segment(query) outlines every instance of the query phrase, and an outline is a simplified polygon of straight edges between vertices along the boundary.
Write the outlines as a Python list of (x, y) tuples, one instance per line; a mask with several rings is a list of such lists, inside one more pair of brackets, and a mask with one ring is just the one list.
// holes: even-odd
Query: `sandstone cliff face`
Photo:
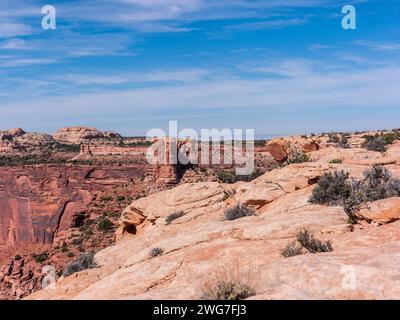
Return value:
[(108, 168), (84, 166), (34, 166), (18, 168), (0, 168), (0, 246), (16, 247), (20, 245), (36, 243), (41, 244), (52, 244), (54, 238), (58, 232), (68, 229), (73, 225), (75, 215), (88, 206), (96, 193), (125, 184), (133, 177), (140, 176), (140, 168), (135, 167), (121, 168)]
[[(313, 162), (292, 165), (269, 172), (251, 182), (242, 182), (230, 185), (212, 182), (188, 183), (133, 202), (122, 214), (117, 233), (119, 243), (96, 254), (95, 259), (100, 267), (83, 271), (58, 281), (54, 288), (43, 290), (31, 295), (29, 299), (198, 299), (202, 297), (205, 283), (214, 279), (222, 272), (230, 272), (234, 268), (247, 275), (257, 294), (250, 299), (400, 299), (400, 271), (396, 267), (400, 261), (398, 253), (400, 248), (400, 217), (397, 209), (398, 197), (371, 203), (369, 210), (360, 212), (366, 219), (354, 226), (348, 225), (348, 218), (342, 207), (316, 205), (308, 202), (315, 184), (325, 172), (342, 169), (350, 173), (351, 177), (360, 178), (364, 170), (375, 164), (384, 164), (396, 177), (400, 177), (400, 142), (389, 147), (386, 153), (367, 151), (356, 146), (351, 149), (338, 149), (326, 143), (319, 150), (309, 151)], [(304, 228), (311, 230), (320, 240), (332, 240), (334, 251), (315, 254), (309, 253), (288, 258), (282, 257), (281, 250)], [(256, 215), (232, 221), (223, 220), (224, 210), (238, 203), (243, 203), (256, 210)], [(167, 224), (165, 219), (173, 212), (182, 212), (183, 216)], [(156, 256), (149, 255), (152, 248), (162, 248), (162, 253)], [(341, 163), (329, 163), (336, 158), (341, 158)]]
[[(20, 298), (33, 291), (38, 289), (40, 285), (42, 262), (35, 262), (35, 255), (45, 254), (47, 262), (52, 264), (59, 271), (80, 250), (91, 250), (96, 251), (113, 243), (114, 237), (107, 234), (96, 234), (86, 237), (78, 229), (86, 220), (94, 221), (106, 213), (115, 214), (115, 210), (122, 210), (121, 206), (127, 198), (124, 194), (134, 195), (137, 189), (132, 181), (143, 178), (144, 169), (139, 166), (106, 166), (38, 165), (12, 168), (0, 168), (0, 296), (11, 298)], [(109, 197), (114, 194), (113, 201), (106, 202), (101, 200), (102, 195)], [(121, 200), (115, 200), (119, 196)]]

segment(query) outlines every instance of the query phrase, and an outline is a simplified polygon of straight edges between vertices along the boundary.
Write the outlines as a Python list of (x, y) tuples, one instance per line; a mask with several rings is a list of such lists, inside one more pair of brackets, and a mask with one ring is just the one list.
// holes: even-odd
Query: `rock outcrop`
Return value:
[[(348, 223), (348, 217), (342, 206), (326, 206), (308, 203), (315, 184), (325, 172), (343, 169), (355, 178), (361, 178), (363, 172), (373, 164), (382, 162), (396, 177), (400, 177), (399, 165), (396, 158), (400, 146), (397, 142), (385, 153), (378, 154), (355, 147), (351, 150), (356, 156), (352, 159), (348, 149), (336, 150), (336, 154), (324, 150), (333, 147), (326, 143), (320, 150), (309, 151), (315, 162), (296, 164), (273, 170), (250, 182), (241, 182), (228, 185), (214, 182), (198, 183), (188, 183), (135, 201), (123, 211), (117, 233), (119, 240), (116, 245), (101, 251), (94, 256), (99, 268), (83, 271), (58, 281), (55, 287), (35, 293), (28, 299), (198, 299), (202, 297), (205, 284), (224, 272), (239, 273), (257, 292), (251, 299), (400, 299), (400, 271), (395, 267), (400, 261), (400, 243), (399, 198), (391, 198), (369, 203), (369, 208), (359, 213), (364, 220), (355, 226)], [(297, 233), (306, 228), (314, 233), (318, 239), (332, 241), (333, 251), (315, 254), (307, 253), (288, 258), (281, 256), (282, 249), (296, 238)], [(224, 220), (224, 210), (240, 203), (245, 204), (255, 210), (255, 215), (231, 221)], [(331, 158), (343, 155), (344, 162), (331, 164)], [(149, 255), (152, 248), (160, 248), (161, 254), (155, 256)], [(173, 221), (165, 221), (173, 212), (181, 212)], [(384, 160), (390, 155), (394, 157), (389, 163)]]
[(79, 144), (87, 140), (98, 139), (106, 137), (102, 132), (98, 131), (96, 128), (84, 127), (67, 127), (59, 130), (52, 137), (57, 141), (64, 143), (75, 144)]

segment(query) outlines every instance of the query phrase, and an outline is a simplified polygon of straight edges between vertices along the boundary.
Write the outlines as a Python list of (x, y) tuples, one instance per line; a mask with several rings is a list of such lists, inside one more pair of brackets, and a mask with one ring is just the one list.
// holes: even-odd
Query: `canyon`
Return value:
[[(357, 212), (357, 223), (350, 223), (343, 206), (314, 204), (309, 201), (315, 187), (326, 173), (344, 170), (353, 179), (362, 179), (366, 171), (377, 166), (385, 168), (396, 178), (400, 177), (400, 139), (397, 131), (310, 135), (278, 138), (260, 143), (255, 148), (257, 175), (235, 180), (230, 174), (231, 167), (184, 166), (165, 164), (148, 165), (143, 157), (148, 144), (144, 138), (125, 138), (116, 133), (102, 133), (93, 128), (75, 127), (61, 130), (43, 143), (23, 145), (24, 130), (2, 133), (8, 147), (1, 156), (23, 159), (22, 164), (10, 165), (8, 161), (0, 169), (0, 266), (0, 297), (8, 299), (201, 299), (210, 284), (232, 275), (243, 280), (255, 290), (250, 299), (390, 299), (400, 297), (398, 279), (400, 275), (394, 266), (398, 263), (400, 196), (373, 201)], [(281, 252), (305, 228), (322, 241), (332, 241), (333, 251), (314, 254), (305, 253), (287, 258)], [(94, 252), (95, 267), (79, 271), (68, 276), (62, 274), (66, 265), (86, 252)], [(225, 211), (240, 204), (252, 210), (253, 215), (230, 221), (224, 218)], [(58, 274), (56, 284), (41, 291), (44, 266), (54, 266)], [(384, 151), (370, 150), (364, 146), (370, 136), (385, 137), (388, 141)], [(37, 164), (24, 164), (26, 152), (38, 155)], [(42, 162), (43, 149), (55, 161)]]

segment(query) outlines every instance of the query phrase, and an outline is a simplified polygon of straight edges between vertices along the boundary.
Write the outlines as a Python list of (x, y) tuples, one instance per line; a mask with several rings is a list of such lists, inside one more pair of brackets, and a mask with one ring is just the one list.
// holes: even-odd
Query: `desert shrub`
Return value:
[(224, 216), (226, 220), (234, 220), (249, 216), (251, 216), (255, 215), (255, 212), (246, 206), (242, 204), (239, 204), (235, 206), (227, 209), (226, 209), (224, 213)]
[(259, 168), (255, 168), (252, 173), (248, 175), (236, 175), (235, 171), (234, 170), (230, 170), (226, 171), (227, 170), (222, 170), (218, 171), (216, 175), (219, 182), (231, 184), (240, 181), (244, 181), (248, 182), (253, 180), (265, 173), (265, 171)]
[(178, 212), (171, 213), (171, 214), (167, 216), (166, 220), (166, 224), (169, 224), (175, 220), (180, 218), (181, 217), (185, 215), (186, 214), (182, 211), (178, 211)]
[(300, 149), (294, 149), (290, 154), (287, 159), (285, 163), (285, 165), (287, 165), (299, 163), (303, 163), (310, 162), (311, 160), (310, 156)]
[(159, 247), (155, 247), (151, 249), (149, 255), (152, 258), (156, 257), (162, 254), (165, 251), (161, 248)]
[(81, 238), (76, 238), (72, 240), (72, 244), (76, 246), (78, 246), (82, 244), (83, 243), (83, 239)]
[(114, 224), (108, 218), (104, 218), (99, 221), (97, 226), (98, 230), (102, 231), (102, 232), (106, 233), (113, 229), (114, 228)]
[(348, 223), (351, 224), (356, 224), (358, 221), (356, 214), (362, 207), (365, 203), (366, 199), (360, 182), (358, 181), (354, 181), (352, 182), (351, 191), (349, 197), (343, 200), (343, 206), (344, 210), (348, 217)]
[(338, 135), (335, 133), (329, 133), (328, 136), (328, 141), (326, 142), (331, 143), (339, 143), (340, 139)]
[(126, 197), (122, 195), (118, 196), (117, 195), (117, 200), (118, 202), (122, 202), (126, 200)]
[(97, 267), (96, 263), (94, 261), (94, 254), (92, 253), (84, 253), (80, 255), (79, 255), (77, 259), (67, 264), (63, 271), (62, 275), (65, 277), (80, 271)]
[(226, 183), (233, 183), (237, 182), (237, 177), (233, 171), (226, 171), (222, 170), (217, 172), (217, 178), (219, 182)]
[(299, 244), (295, 241), (292, 241), (287, 244), (287, 246), (281, 251), (281, 255), (284, 257), (290, 257), (300, 255), (304, 252), (302, 252), (302, 247), (298, 245)]
[(391, 173), (387, 169), (382, 166), (376, 165), (371, 169), (364, 172), (364, 178), (363, 185), (366, 198), (369, 201), (374, 201), (387, 198), (396, 196), (400, 196), (400, 195), (396, 190), (396, 184), (400, 181), (397, 179), (393, 179)]
[(255, 295), (255, 290), (245, 283), (238, 281), (224, 281), (219, 280), (216, 283), (203, 293), (202, 299), (207, 300), (230, 300), (235, 301), (242, 300)]
[(68, 244), (64, 242), (61, 248), (61, 252), (63, 252), (64, 253), (69, 251)]
[(236, 262), (234, 265), (225, 268), (207, 280), (203, 285), (201, 299), (208, 300), (242, 300), (255, 295), (256, 291), (254, 288), (254, 279), (250, 269), (248, 273), (243, 273), (242, 270)]
[(342, 135), (339, 142), (338, 143), (338, 147), (343, 148), (345, 149), (350, 148), (349, 141), (348, 137), (346, 135)]
[(380, 136), (365, 136), (365, 142), (361, 145), (366, 149), (372, 151), (382, 152), (386, 151), (387, 145), (388, 145), (387, 141), (384, 137)]
[(311, 253), (315, 253), (328, 252), (333, 251), (332, 245), (331, 241), (329, 241), (323, 242), (315, 238), (313, 234), (309, 231), (306, 229), (304, 229), (297, 234), (297, 241), (306, 249)]
[(101, 201), (104, 202), (109, 202), (113, 200), (111, 199), (113, 199), (111, 195), (105, 195), (101, 197)]
[(340, 164), (344, 161), (341, 159), (333, 159), (328, 162), (331, 164)]
[(36, 262), (41, 263), (41, 264), (47, 260), (48, 260), (49, 256), (48, 252), (44, 252), (44, 253), (37, 254), (33, 254), (32, 256)]
[(22, 258), (18, 253), (16, 256), (15, 254), (14, 260), (16, 260), (17, 261), (22, 259)]
[(342, 171), (325, 174), (318, 182), (312, 193), (309, 201), (312, 203), (334, 205), (342, 205), (349, 218), (349, 223), (353, 224), (357, 222), (356, 212), (360, 210), (362, 207), (367, 205), (367, 202), (375, 201), (392, 197), (400, 197), (400, 179), (393, 178), (389, 170), (382, 166), (376, 165), (363, 173), (365, 179), (359, 180), (352, 179), (350, 182), (347, 174)]
[(337, 171), (332, 173), (330, 172), (324, 174), (318, 181), (316, 186), (313, 190), (312, 194), (309, 201), (315, 204), (324, 204), (335, 205), (342, 204), (343, 200), (348, 198), (350, 191), (351, 187), (348, 181), (348, 174), (343, 171)]

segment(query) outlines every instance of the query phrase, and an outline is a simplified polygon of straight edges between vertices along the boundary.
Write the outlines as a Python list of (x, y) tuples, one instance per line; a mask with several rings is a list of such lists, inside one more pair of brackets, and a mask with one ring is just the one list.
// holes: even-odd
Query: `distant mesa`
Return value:
[(52, 137), (59, 142), (64, 143), (75, 144), (79, 144), (86, 140), (97, 139), (105, 138), (105, 134), (95, 128), (89, 127), (67, 127), (58, 130)]

